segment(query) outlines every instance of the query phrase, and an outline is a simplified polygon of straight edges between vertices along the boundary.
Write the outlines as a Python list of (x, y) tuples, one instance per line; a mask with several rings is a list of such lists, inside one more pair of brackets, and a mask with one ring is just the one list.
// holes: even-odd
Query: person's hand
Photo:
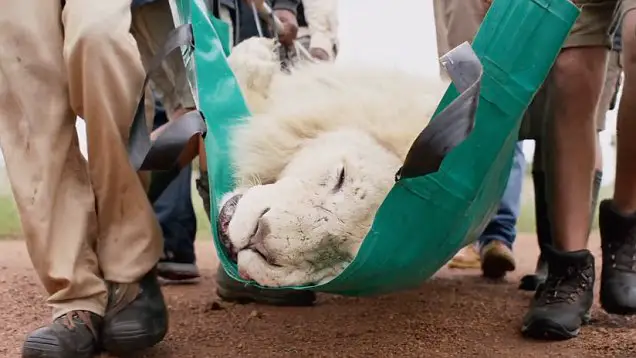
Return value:
[(283, 26), (282, 32), (279, 35), (279, 40), (282, 45), (287, 46), (291, 46), (296, 38), (298, 31), (298, 24), (296, 16), (294, 13), (288, 10), (279, 9), (274, 11), (274, 15), (279, 18)]
[(492, 4), (492, 0), (482, 0), (483, 12), (484, 16), (488, 11), (490, 7)]
[(323, 61), (329, 61), (330, 57), (328, 53), (323, 49), (319, 48), (311, 48), (310, 47), (309, 52), (313, 58), (314, 57), (316, 60)]

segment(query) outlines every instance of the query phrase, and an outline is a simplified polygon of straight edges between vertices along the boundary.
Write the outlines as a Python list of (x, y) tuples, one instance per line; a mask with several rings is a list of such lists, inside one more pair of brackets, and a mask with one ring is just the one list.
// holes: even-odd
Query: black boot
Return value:
[(628, 215), (622, 215), (614, 209), (611, 200), (605, 200), (600, 204), (599, 221), (603, 256), (601, 280), (600, 301), (603, 309), (609, 313), (627, 315), (636, 313), (636, 214)]
[(311, 306), (315, 302), (316, 296), (313, 291), (293, 290), (280, 290), (278, 289), (266, 290), (251, 286), (248, 286), (231, 278), (225, 271), (220, 264), (217, 270), (217, 294), (222, 300), (241, 304), (254, 302), (263, 304), (279, 306)]
[(72, 311), (54, 320), (50, 325), (36, 329), (35, 331), (31, 332), (24, 343), (22, 353), (22, 358), (38, 358), (42, 357), (57, 358), (91, 358), (97, 353), (102, 320), (102, 318), (88, 311)]
[[(551, 245), (552, 241), (551, 228), (549, 220), (547, 205), (546, 176), (543, 171), (532, 171), (532, 177), (534, 186), (535, 214), (536, 228), (538, 244), (540, 249), (546, 245)], [(547, 274), (547, 263), (544, 257), (543, 252), (538, 256), (536, 268), (534, 273), (523, 276), (518, 289), (529, 291), (535, 291), (539, 285), (545, 282)]]
[(558, 252), (550, 246), (546, 246), (543, 252), (548, 263), (548, 273), (545, 283), (539, 286), (533, 298), (528, 312), (523, 319), (522, 333), (527, 336), (542, 339), (569, 339), (578, 335), (581, 325), (590, 321), (590, 311), (594, 297), (593, 289), (595, 273), (594, 258), (588, 250), (582, 250), (574, 252)]
[(109, 295), (109, 301), (104, 321), (102, 336), (102, 348), (113, 355), (127, 355), (153, 346), (162, 341), (168, 331), (168, 315), (165, 303), (157, 278), (156, 270), (152, 270), (137, 284), (111, 284)]

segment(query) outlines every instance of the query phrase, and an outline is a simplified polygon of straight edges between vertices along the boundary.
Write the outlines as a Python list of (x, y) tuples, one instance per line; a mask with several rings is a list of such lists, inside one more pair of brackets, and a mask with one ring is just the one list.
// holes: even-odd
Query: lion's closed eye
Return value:
[(333, 189), (334, 192), (337, 192), (341, 190), (344, 184), (345, 178), (346, 178), (345, 173), (345, 169), (344, 165), (340, 167), (340, 168), (337, 175), (337, 180), (336, 184)]

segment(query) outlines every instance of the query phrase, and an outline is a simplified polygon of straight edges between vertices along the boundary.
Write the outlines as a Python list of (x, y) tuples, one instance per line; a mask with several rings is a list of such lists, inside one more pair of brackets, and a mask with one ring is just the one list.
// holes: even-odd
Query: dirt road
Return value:
[[(444, 270), (418, 290), (374, 298), (352, 298), (321, 295), (317, 306), (312, 308), (276, 308), (253, 305), (240, 306), (217, 302), (213, 278), (216, 259), (211, 242), (201, 242), (198, 247), (198, 254), (204, 278), (198, 285), (164, 287), (169, 305), (171, 325), (169, 335), (164, 342), (140, 357), (156, 358), (165, 357), (185, 358), (192, 357), (432, 357), (636, 357), (636, 319), (606, 315), (596, 305), (592, 324), (584, 329), (578, 339), (555, 343), (525, 341), (519, 334), (520, 322), (531, 295), (517, 290), (518, 277), (533, 269), (537, 251), (534, 236), (519, 236), (516, 248), (518, 268), (504, 283), (485, 282), (477, 272)], [(28, 331), (47, 321), (48, 311), (43, 303), (42, 291), (31, 268), (23, 241), (0, 241), (0, 357), (19, 357), (22, 339)], [(599, 240), (595, 234), (590, 245), (598, 255)]]

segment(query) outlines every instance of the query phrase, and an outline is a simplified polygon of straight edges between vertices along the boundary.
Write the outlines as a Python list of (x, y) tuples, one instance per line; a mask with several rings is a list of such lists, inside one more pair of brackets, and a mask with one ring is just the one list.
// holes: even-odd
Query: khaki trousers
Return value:
[[(136, 282), (155, 265), (162, 251), (160, 229), (140, 181), (129, 161), (126, 149), (127, 136), (144, 78), (144, 71), (137, 46), (131, 34), (131, 0), (66, 0), (63, 10), (60, 0), (0, 0), (0, 44), (0, 143), (6, 160), (7, 170), (19, 211), (28, 251), (36, 271), (49, 295), (48, 301), (56, 318), (72, 310), (87, 310), (103, 316), (107, 298), (106, 280), (121, 283)], [(76, 114), (86, 120), (88, 147), (88, 162), (81, 156), (75, 129)]]

